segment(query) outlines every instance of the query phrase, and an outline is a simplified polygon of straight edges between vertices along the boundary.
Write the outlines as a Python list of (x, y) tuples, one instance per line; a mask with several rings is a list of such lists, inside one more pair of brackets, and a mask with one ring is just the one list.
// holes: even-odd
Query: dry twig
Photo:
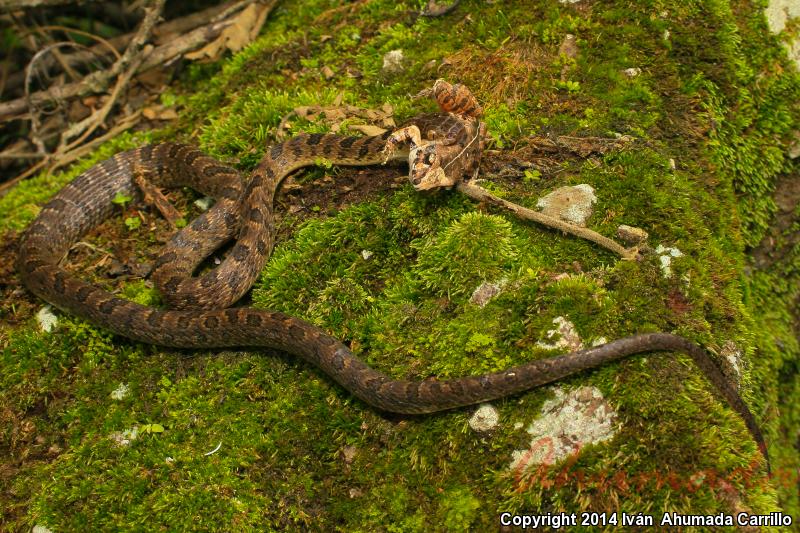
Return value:
[(75, 4), (79, 5), (93, 0), (0, 0), (0, 12), (11, 11), (29, 8), (43, 7), (50, 6), (70, 4)]
[(493, 195), (488, 191), (470, 182), (459, 182), (456, 189), (475, 200), (507, 209), (519, 217), (536, 222), (543, 225), (593, 242), (619, 255), (626, 260), (635, 260), (638, 254), (638, 249), (634, 248), (627, 249), (616, 242), (590, 229), (572, 224), (551, 216), (526, 208)]
[[(171, 39), (166, 39), (165, 43), (157, 47), (145, 57), (136, 72), (141, 72), (165, 64), (187, 52), (194, 50), (219, 36), (222, 31), (231, 24), (230, 20), (223, 18), (242, 9), (255, 0), (243, 0), (220, 12), (215, 8), (207, 13), (217, 13), (214, 18), (221, 19), (197, 28), (190, 32)], [(43, 103), (100, 93), (106, 91), (113, 76), (110, 70), (105, 70), (92, 73), (79, 82), (58, 86), (31, 94), (31, 101), (39, 105)], [(0, 103), (0, 121), (23, 118), (28, 110), (28, 102), (24, 97), (6, 102)], [(111, 43), (116, 46), (117, 41), (112, 38)], [(198, 20), (192, 17), (192, 23)]]

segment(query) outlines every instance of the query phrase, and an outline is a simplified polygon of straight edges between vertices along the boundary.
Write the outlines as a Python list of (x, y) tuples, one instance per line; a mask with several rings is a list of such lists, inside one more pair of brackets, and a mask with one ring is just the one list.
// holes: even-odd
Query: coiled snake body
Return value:
[[(379, 409), (399, 413), (429, 413), (508, 396), (634, 354), (675, 350), (688, 354), (712, 382), (725, 400), (739, 413), (764, 453), (766, 449), (759, 427), (749, 409), (709, 355), (702, 348), (681, 337), (662, 332), (632, 336), (570, 354), (535, 361), (497, 373), (446, 380), (405, 381), (392, 379), (361, 362), (343, 343), (312, 324), (282, 313), (252, 308), (224, 308), (244, 294), (255, 279), (272, 249), (273, 198), (281, 179), (293, 170), (322, 158), (339, 165), (366, 165), (381, 162), (389, 135), (359, 138), (317, 134), (302, 134), (270, 149), (247, 184), (241, 184), (236, 172), (190, 146), (169, 143), (126, 151), (90, 168), (59, 192), (41, 211), (22, 239), (18, 265), (22, 280), (33, 293), (56, 306), (115, 333), (145, 343), (184, 348), (239, 347), (270, 347), (292, 353), (315, 365), (358, 398)], [(132, 176), (142, 171), (162, 186), (189, 185), (217, 198), (216, 205), (178, 234), (154, 267), (153, 277), (177, 309), (163, 310), (147, 307), (115, 296), (99, 287), (77, 279), (58, 264), (75, 241), (113, 212), (112, 199), (118, 194), (137, 195)], [(426, 139), (446, 139), (445, 143), (431, 145), (464, 147), (478, 131), (466, 121), (445, 115), (419, 118), (415, 124)], [(238, 239), (221, 266), (200, 277), (191, 278), (192, 271), (207, 255), (238, 232)], [(479, 154), (461, 152), (463, 174), (474, 169)], [(417, 145), (412, 148), (427, 166), (434, 159)]]

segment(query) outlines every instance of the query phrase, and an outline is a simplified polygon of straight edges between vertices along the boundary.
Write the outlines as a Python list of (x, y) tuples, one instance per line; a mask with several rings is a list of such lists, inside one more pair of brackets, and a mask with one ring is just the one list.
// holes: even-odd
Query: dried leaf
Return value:
[(172, 108), (166, 108), (163, 106), (158, 105), (146, 107), (142, 110), (142, 114), (149, 120), (174, 120), (178, 118), (177, 112)]
[(255, 3), (248, 6), (232, 19), (231, 24), (224, 29), (218, 37), (199, 50), (185, 54), (186, 58), (190, 60), (202, 60), (213, 61), (219, 58), (225, 50), (238, 51), (251, 42), (258, 34), (272, 8), (272, 2), (265, 4)]
[(313, 113), (315, 114), (310, 106), (301, 106), (293, 109), (294, 114), (299, 118), (309, 120), (309, 118)]
[(322, 109), (326, 119), (326, 120), (334, 122), (339, 122), (347, 118), (347, 114), (345, 109), (334, 107)]

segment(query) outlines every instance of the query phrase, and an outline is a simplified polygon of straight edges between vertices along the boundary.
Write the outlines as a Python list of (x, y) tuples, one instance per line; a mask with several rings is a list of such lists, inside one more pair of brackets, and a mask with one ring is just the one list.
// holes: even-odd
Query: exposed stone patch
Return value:
[(636, 245), (641, 244), (647, 240), (649, 236), (648, 232), (640, 228), (629, 226), (624, 224), (619, 226), (616, 233), (618, 238), (629, 245)]
[(583, 446), (603, 442), (612, 438), (615, 434), (616, 413), (597, 388), (585, 386), (567, 393), (563, 388), (554, 388), (555, 398), (547, 401), (542, 407), (540, 417), (532, 422), (526, 431), (533, 437), (529, 449), (513, 451), (510, 469), (517, 472), (522, 472), (530, 465), (551, 465), (572, 454), (578, 453)]
[(538, 340), (537, 346), (547, 349), (566, 349), (570, 351), (576, 351), (581, 349), (583, 344), (575, 328), (574, 324), (564, 317), (560, 316), (552, 320), (556, 328), (547, 332), (546, 338), (555, 342), (547, 343)]
[(559, 48), (559, 55), (563, 55), (567, 57), (572, 59), (576, 58), (578, 54), (577, 39), (575, 35), (571, 34), (566, 34)]
[(194, 205), (202, 211), (206, 211), (213, 205), (215, 201), (213, 197), (208, 196), (195, 200)]
[(111, 398), (118, 401), (124, 399), (129, 393), (129, 385), (121, 383), (115, 390), (110, 393)]
[(58, 325), (58, 317), (53, 313), (53, 309), (48, 303), (37, 313), (36, 318), (42, 331), (49, 333)]
[(383, 57), (383, 65), (382, 69), (384, 73), (391, 74), (401, 72), (404, 68), (403, 64), (404, 58), (403, 50), (397, 49), (387, 52)]
[(592, 215), (592, 206), (597, 200), (594, 194), (594, 190), (589, 184), (580, 184), (575, 186), (567, 186), (556, 189), (538, 200), (537, 207), (541, 209), (542, 213), (555, 217), (580, 226), (586, 226), (586, 220)]
[(341, 451), (342, 458), (346, 464), (350, 465), (353, 461), (357, 452), (357, 447), (349, 445), (343, 447)]
[(132, 442), (138, 438), (139, 430), (137, 425), (131, 428), (124, 430), (121, 432), (113, 432), (110, 436), (111, 440), (115, 442), (118, 446), (123, 447), (129, 446)]
[(623, 73), (626, 77), (630, 78), (634, 78), (639, 76), (642, 72), (641, 68), (637, 67), (632, 67), (623, 70)]
[[(800, 3), (796, 0), (769, 0), (765, 13), (770, 30), (776, 34), (782, 32), (786, 27), (788, 22), (792, 19), (800, 16)], [(795, 39), (790, 43), (786, 43), (787, 52), (789, 56), (800, 69), (800, 39)]]
[(672, 274), (671, 266), (672, 258), (683, 257), (683, 253), (678, 249), (673, 247), (665, 247), (660, 245), (656, 248), (656, 252), (659, 256), (661, 270), (665, 278), (670, 278)]
[(798, 131), (793, 132), (793, 140), (789, 147), (788, 155), (791, 159), (795, 159), (800, 157), (800, 130), (796, 130)]
[(742, 352), (732, 340), (727, 340), (720, 349), (720, 354), (729, 364), (735, 375), (733, 376), (739, 383), (741, 379), (741, 371), (740, 364), (742, 360)]
[(477, 305), (482, 308), (493, 298), (501, 293), (507, 283), (507, 279), (502, 279), (496, 282), (483, 282), (480, 286), (475, 289), (470, 298), (469, 302)]
[(499, 413), (491, 404), (485, 403), (481, 404), (469, 420), (469, 424), (472, 429), (479, 432), (486, 432), (492, 430), (498, 425), (499, 419)]

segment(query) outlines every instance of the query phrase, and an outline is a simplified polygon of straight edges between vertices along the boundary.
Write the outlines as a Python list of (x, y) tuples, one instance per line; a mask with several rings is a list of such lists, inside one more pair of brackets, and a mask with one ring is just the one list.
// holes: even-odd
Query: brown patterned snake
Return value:
[[(739, 413), (766, 457), (766, 446), (754, 416), (709, 354), (696, 344), (673, 334), (653, 333), (632, 336), (570, 354), (535, 361), (497, 373), (446, 380), (405, 381), (392, 379), (361, 362), (344, 344), (308, 322), (281, 313), (252, 308), (224, 308), (239, 299), (252, 284), (272, 250), (273, 198), (282, 179), (292, 170), (309, 165), (322, 158), (339, 165), (367, 165), (382, 162), (388, 138), (392, 147), (411, 139), (411, 178), (417, 188), (425, 188), (428, 177), (441, 181), (446, 167), (457, 180), (476, 169), (482, 143), (472, 143), (484, 131), (468, 115), (447, 114), (424, 116), (411, 121), (416, 128), (405, 128), (394, 134), (362, 138), (303, 133), (269, 150), (245, 186), (236, 172), (190, 146), (169, 143), (123, 152), (89, 169), (60, 191), (41, 211), (22, 239), (18, 267), (23, 281), (32, 292), (56, 306), (115, 333), (141, 342), (185, 348), (240, 347), (271, 347), (294, 354), (315, 365), (358, 398), (379, 409), (399, 413), (429, 413), (508, 396), (630, 355), (664, 351), (685, 353), (692, 358), (731, 407)], [(216, 205), (177, 234), (154, 268), (153, 278), (176, 309), (163, 310), (142, 306), (80, 280), (58, 265), (72, 245), (93, 227), (112, 213), (115, 194), (137, 195), (132, 176), (141, 171), (161, 186), (188, 185), (216, 198)], [(196, 266), (222, 243), (238, 233), (237, 241), (220, 267), (196, 278), (190, 277)], [(438, 98), (443, 110), (453, 110)]]

